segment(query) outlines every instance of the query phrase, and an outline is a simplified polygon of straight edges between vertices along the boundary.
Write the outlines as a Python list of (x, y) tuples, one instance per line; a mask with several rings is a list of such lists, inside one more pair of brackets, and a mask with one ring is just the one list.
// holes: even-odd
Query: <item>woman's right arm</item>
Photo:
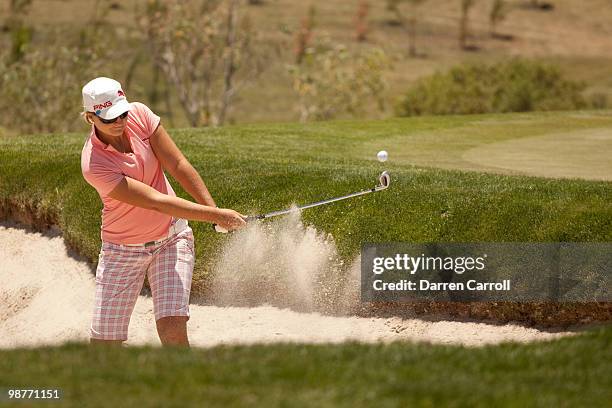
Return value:
[(110, 197), (116, 200), (124, 202), (134, 206), (156, 211), (179, 218), (190, 220), (208, 222), (217, 224), (223, 228), (229, 230), (240, 228), (246, 224), (244, 216), (233, 210), (229, 209), (224, 209), (202, 205), (178, 197), (166, 195), (143, 183), (129, 177), (125, 177), (109, 194)]

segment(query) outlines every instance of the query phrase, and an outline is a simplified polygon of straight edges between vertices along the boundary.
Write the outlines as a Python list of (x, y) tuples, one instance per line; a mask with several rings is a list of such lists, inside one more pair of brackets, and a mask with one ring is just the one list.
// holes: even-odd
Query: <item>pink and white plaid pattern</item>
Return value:
[(91, 329), (91, 337), (95, 339), (110, 340), (127, 340), (129, 323), (135, 304), (143, 286), (145, 274), (148, 278), (154, 303), (154, 312), (156, 320), (169, 316), (189, 316), (189, 299), (195, 258), (193, 232), (188, 226), (186, 229), (157, 245), (146, 247), (132, 247), (103, 242), (96, 274), (96, 294)]

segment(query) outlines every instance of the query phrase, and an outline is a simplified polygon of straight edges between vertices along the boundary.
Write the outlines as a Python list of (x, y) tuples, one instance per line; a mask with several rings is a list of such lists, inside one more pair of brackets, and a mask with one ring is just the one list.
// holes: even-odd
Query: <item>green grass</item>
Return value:
[[(379, 172), (386, 168), (392, 175), (392, 187), (384, 193), (366, 196), (303, 212), (304, 222), (333, 235), (342, 258), (353, 259), (363, 242), (524, 242), (608, 242), (612, 240), (612, 183), (603, 181), (565, 180), (495, 174), (499, 170), (464, 161), (463, 154), (470, 149), (490, 143), (556, 132), (561, 125), (565, 131), (612, 128), (612, 119), (600, 114), (548, 113), (519, 115), (495, 115), (320, 123), (305, 125), (289, 124), (237, 126), (220, 129), (186, 129), (170, 131), (176, 142), (203, 177), (218, 205), (250, 214), (265, 212), (342, 195), (375, 185)], [(99, 233), (101, 202), (95, 190), (83, 181), (80, 169), (80, 154), (85, 134), (56, 134), (0, 138), (0, 201), (25, 208), (59, 224), (68, 243), (91, 260), (96, 262), (100, 244)], [(193, 285), (196, 294), (206, 286), (218, 251), (228, 237), (214, 233), (208, 224), (192, 223), (196, 237), (197, 259)], [(383, 165), (375, 160), (375, 154), (382, 147), (390, 151), (390, 161)], [(176, 193), (189, 199), (183, 190), (173, 181)], [(436, 165), (462, 170), (426, 167)], [(589, 155), (580, 159), (588, 163)]]
[[(503, 175), (504, 170), (465, 161), (465, 152), (489, 144), (551, 134), (559, 131), (578, 132), (612, 127), (612, 119), (601, 114), (575, 113), (520, 114), (319, 123), (307, 125), (283, 124), (241, 126), (218, 129), (186, 129), (170, 131), (176, 142), (204, 178), (218, 204), (248, 213), (259, 213), (347, 193), (373, 185), (380, 170), (387, 169), (392, 173), (392, 186), (386, 192), (303, 212), (305, 222), (333, 234), (342, 257), (353, 258), (363, 242), (577, 241), (608, 242), (612, 240), (612, 182)], [(611, 398), (610, 370), (612, 327), (607, 327), (569, 338), (527, 345), (509, 344), (472, 349), (462, 347), (399, 343), (387, 345), (279, 345), (186, 350), (147, 348), (100, 349), (81, 344), (0, 351), (0, 387), (61, 387), (66, 394), (62, 406), (430, 406), (604, 406)], [(9, 205), (59, 225), (68, 244), (94, 261), (98, 258), (101, 203), (97, 194), (83, 179), (80, 170), (80, 155), (85, 133), (0, 137), (0, 215)], [(196, 235), (197, 259), (193, 293), (206, 287), (217, 251), (229, 237), (214, 233), (208, 224), (192, 223)], [(384, 165), (374, 160), (377, 150), (387, 148), (392, 159)], [(182, 189), (172, 182), (178, 194), (187, 197)]]
[(536, 407), (604, 407), (612, 398), (612, 327), (605, 327), (572, 337), (549, 342), (524, 345), (506, 344), (473, 349), (455, 346), (437, 346), (425, 344), (395, 343), (384, 345), (363, 345), (350, 343), (341, 345), (309, 345), (237, 346), (187, 350), (131, 347), (122, 349), (92, 348), (79, 343), (50, 348), (5, 350), (0, 351), (0, 387), (61, 388), (64, 392), (63, 402), (54, 406), (76, 407), (119, 406), (161, 406), (165, 407), (210, 406), (352, 407), (357, 406), (393, 407), (406, 406), (431, 407)]

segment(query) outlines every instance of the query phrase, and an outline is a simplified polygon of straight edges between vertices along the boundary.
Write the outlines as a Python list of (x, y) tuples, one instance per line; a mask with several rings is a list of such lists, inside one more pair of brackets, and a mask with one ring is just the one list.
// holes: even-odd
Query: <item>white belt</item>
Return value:
[(164, 238), (154, 241), (147, 242), (142, 244), (122, 244), (123, 246), (136, 247), (145, 247), (158, 245), (164, 242), (170, 238), (181, 232), (187, 228), (188, 224), (187, 220), (183, 219), (178, 219), (173, 222), (168, 231), (168, 234)]

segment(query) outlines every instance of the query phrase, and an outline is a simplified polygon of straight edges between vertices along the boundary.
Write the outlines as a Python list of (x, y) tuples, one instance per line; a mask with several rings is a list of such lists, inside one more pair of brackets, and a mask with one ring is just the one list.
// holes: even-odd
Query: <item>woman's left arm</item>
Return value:
[(200, 204), (216, 207), (216, 205), (201, 177), (178, 148), (161, 124), (160, 124), (152, 135), (150, 139), (151, 146), (156, 156), (164, 169), (170, 173), (175, 180)]

